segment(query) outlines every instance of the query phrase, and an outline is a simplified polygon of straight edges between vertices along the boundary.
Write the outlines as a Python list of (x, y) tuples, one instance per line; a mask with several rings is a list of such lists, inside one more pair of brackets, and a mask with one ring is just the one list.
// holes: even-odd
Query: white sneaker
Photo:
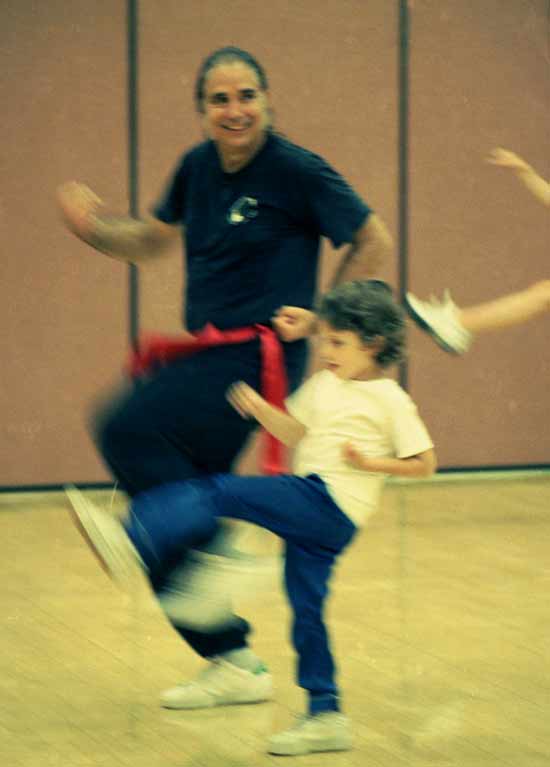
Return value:
[(133, 575), (143, 567), (142, 561), (127, 535), (123, 526), (117, 518), (98, 508), (74, 486), (68, 485), (65, 490), (72, 506), (71, 510), (74, 522), (82, 536), (101, 566), (110, 577), (122, 583), (127, 581)]
[(171, 578), (167, 588), (159, 597), (160, 604), (167, 617), (176, 625), (201, 631), (214, 631), (231, 619), (233, 600), (252, 596), (262, 591), (262, 587), (281, 570), (281, 558), (250, 555), (232, 548), (223, 555), (194, 550), (189, 552), (187, 562), (175, 572)]
[(223, 580), (223, 566), (217, 563), (219, 556), (193, 550), (187, 553), (188, 560), (171, 577), (166, 589), (157, 596), (161, 607), (169, 619), (178, 626), (205, 632), (214, 631), (230, 620), (232, 615), (232, 602)]
[(431, 335), (439, 346), (449, 353), (462, 354), (467, 351), (471, 344), (472, 334), (460, 323), (457, 308), (450, 295), (449, 291), (445, 290), (442, 301), (432, 297), (430, 301), (422, 301), (410, 293), (406, 294), (405, 303), (409, 314), (417, 324)]
[(195, 680), (167, 690), (161, 695), (161, 705), (166, 708), (175, 709), (189, 709), (206, 708), (224, 705), (229, 705), (264, 702), (271, 699), (273, 695), (273, 689), (272, 678), (265, 666), (261, 666), (256, 673), (244, 670), (220, 658), (213, 658), (208, 667), (201, 672)]
[(348, 750), (352, 748), (352, 738), (348, 718), (338, 712), (328, 712), (310, 716), (299, 717), (298, 721), (294, 726), (287, 730), (270, 737), (268, 741), (268, 752), (277, 755), (301, 755), (316, 752)]

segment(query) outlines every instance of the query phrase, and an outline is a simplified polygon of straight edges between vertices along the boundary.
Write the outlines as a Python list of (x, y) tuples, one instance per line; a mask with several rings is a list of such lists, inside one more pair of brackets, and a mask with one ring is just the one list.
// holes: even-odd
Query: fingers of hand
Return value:
[(280, 313), (275, 315), (272, 319), (273, 326), (279, 329), (283, 329), (295, 323), (295, 320), (290, 316), (285, 313)]
[(295, 330), (295, 325), (292, 321), (285, 317), (275, 317), (272, 321), (272, 325), (276, 332), (283, 341), (289, 341), (294, 340)]
[(241, 416), (245, 418), (249, 417), (250, 413), (250, 387), (243, 382), (237, 382), (228, 389), (227, 398), (230, 403)]
[(292, 310), (293, 307), (285, 305), (283, 305), (276, 310), (275, 316), (279, 316), (288, 314), (289, 310)]
[(487, 160), (490, 164), (496, 165), (502, 167), (512, 168), (523, 167), (525, 164), (521, 158), (513, 152), (499, 147), (492, 150)]
[(238, 412), (241, 417), (246, 418), (248, 417), (246, 410), (242, 407), (237, 397), (231, 394), (227, 394), (227, 399), (233, 408)]
[(357, 464), (361, 464), (363, 460), (363, 456), (361, 452), (351, 443), (349, 442), (344, 444), (343, 449), (343, 453), (345, 458), (352, 463)]
[(501, 150), (497, 149), (493, 149), (490, 153), (488, 157), (486, 159), (487, 162), (491, 164), (498, 164)]
[(102, 204), (102, 200), (87, 186), (73, 181), (65, 184), (58, 189), (58, 199), (62, 205), (83, 209), (90, 211), (95, 209)]
[(305, 316), (309, 315), (309, 311), (301, 307), (291, 306), (286, 306), (286, 305), (279, 308), (276, 312), (275, 316), (279, 318), (284, 318), (290, 321), (296, 321)]
[(286, 317), (282, 316), (274, 316), (272, 319), (272, 323), (274, 328), (278, 330), (283, 330), (287, 327), (288, 321)]

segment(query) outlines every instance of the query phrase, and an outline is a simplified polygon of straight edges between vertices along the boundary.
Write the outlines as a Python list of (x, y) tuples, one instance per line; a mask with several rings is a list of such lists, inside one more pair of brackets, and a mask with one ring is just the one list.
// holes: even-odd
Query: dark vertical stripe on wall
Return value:
[[(399, 12), (399, 38), (398, 93), (398, 234), (398, 275), (400, 296), (402, 301), (408, 289), (408, 210), (409, 198), (408, 194), (409, 170), (409, 75), (410, 56), (409, 45), (410, 22), (408, 0), (398, 0)], [(401, 364), (399, 371), (399, 381), (404, 388), (408, 388), (408, 366), (406, 361)]]
[[(128, 187), (129, 193), (130, 215), (136, 218), (139, 214), (139, 202), (138, 149), (139, 140), (138, 123), (138, 0), (127, 0), (127, 64), (128, 80), (127, 85), (128, 97)], [(129, 339), (132, 347), (136, 348), (139, 329), (139, 276), (137, 267), (132, 264), (129, 268), (128, 324), (129, 332)]]

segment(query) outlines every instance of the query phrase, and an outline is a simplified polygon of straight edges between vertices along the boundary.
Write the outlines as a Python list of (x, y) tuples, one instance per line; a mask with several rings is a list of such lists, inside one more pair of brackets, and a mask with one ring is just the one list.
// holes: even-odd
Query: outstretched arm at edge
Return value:
[(540, 176), (523, 158), (511, 151), (501, 148), (495, 148), (487, 159), (487, 163), (513, 170), (515, 174), (532, 195), (547, 207), (550, 207), (550, 183)]

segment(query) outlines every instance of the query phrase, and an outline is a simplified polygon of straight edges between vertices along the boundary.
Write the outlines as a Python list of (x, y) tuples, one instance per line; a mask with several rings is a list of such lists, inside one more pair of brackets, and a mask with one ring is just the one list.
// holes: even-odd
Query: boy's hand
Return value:
[(487, 159), (487, 163), (494, 165), (519, 171), (525, 170), (529, 170), (530, 166), (519, 156), (513, 152), (502, 148), (494, 148)]
[(311, 311), (301, 307), (289, 306), (283, 306), (278, 309), (276, 313), (272, 318), (272, 324), (279, 337), (286, 342), (292, 342), (308, 336), (313, 332), (316, 320), (316, 315)]
[(235, 383), (229, 388), (226, 396), (228, 401), (243, 418), (255, 417), (259, 409), (264, 402), (263, 398), (251, 387), (244, 382), (240, 381)]
[(364, 470), (368, 470), (368, 459), (352, 442), (346, 442), (342, 448), (342, 454), (345, 460), (357, 468)]

